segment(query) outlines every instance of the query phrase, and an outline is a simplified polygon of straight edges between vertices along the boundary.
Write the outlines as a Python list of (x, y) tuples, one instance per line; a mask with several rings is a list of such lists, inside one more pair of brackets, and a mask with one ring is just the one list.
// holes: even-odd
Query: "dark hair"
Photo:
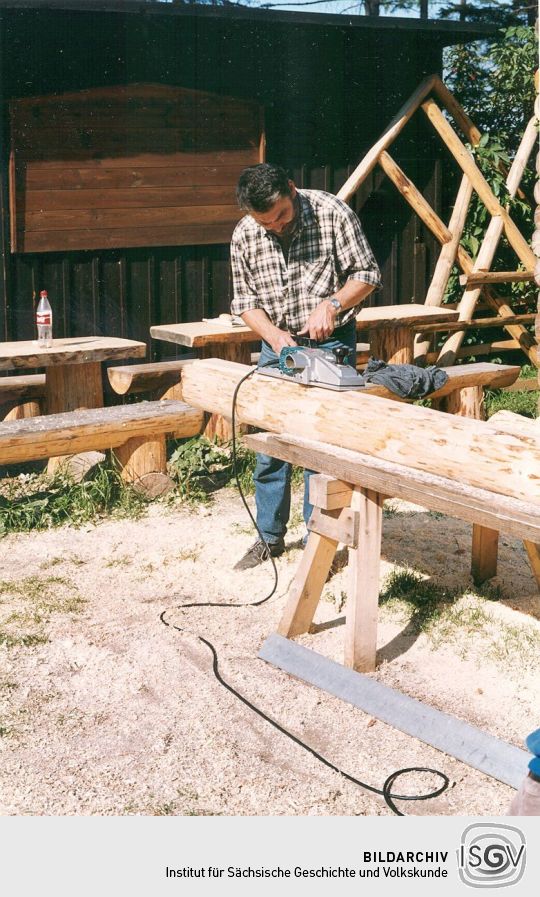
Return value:
[(291, 195), (288, 173), (279, 166), (267, 163), (262, 163), (245, 169), (240, 176), (237, 187), (236, 194), (239, 207), (244, 211), (267, 212), (280, 197)]

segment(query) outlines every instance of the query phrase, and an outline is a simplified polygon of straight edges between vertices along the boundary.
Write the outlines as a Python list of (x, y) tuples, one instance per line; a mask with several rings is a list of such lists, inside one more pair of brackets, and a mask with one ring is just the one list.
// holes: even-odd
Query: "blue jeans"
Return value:
[[(291, 464), (264, 454), (257, 454), (257, 461), (254, 475), (257, 516), (257, 524), (266, 541), (270, 544), (282, 539), (285, 535), (290, 514), (291, 492)], [(332, 349), (344, 346), (351, 350), (353, 360), (356, 356), (356, 325), (354, 319), (343, 326), (335, 330), (331, 337), (318, 343), (317, 347)], [(270, 366), (277, 367), (278, 357), (267, 343), (263, 341), (258, 367)], [(303, 514), (306, 527), (314, 507), (309, 503), (309, 479), (313, 471), (304, 470), (304, 491)], [(302, 387), (298, 387), (300, 397)]]

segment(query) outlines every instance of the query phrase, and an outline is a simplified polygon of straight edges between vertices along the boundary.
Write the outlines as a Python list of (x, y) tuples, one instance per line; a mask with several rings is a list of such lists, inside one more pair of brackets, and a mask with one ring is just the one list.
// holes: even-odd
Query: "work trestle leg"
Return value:
[(313, 475), (310, 481), (310, 500), (315, 507), (308, 525), (309, 535), (302, 559), (290, 589), (286, 607), (278, 627), (278, 633), (288, 639), (309, 631), (339, 543), (345, 544), (349, 550), (349, 583), (345, 643), (345, 664), (358, 671), (369, 672), (375, 669), (376, 655), (377, 618), (382, 524), (382, 508), (385, 497), (379, 493), (362, 487), (352, 486), (324, 475)]

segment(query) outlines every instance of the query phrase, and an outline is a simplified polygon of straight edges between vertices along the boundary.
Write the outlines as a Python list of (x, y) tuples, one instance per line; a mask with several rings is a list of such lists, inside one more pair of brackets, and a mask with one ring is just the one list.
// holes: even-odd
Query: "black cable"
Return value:
[[(160, 621), (166, 626), (184, 634), (189, 634), (196, 638), (209, 649), (212, 655), (212, 667), (215, 678), (222, 686), (252, 711), (328, 768), (342, 776), (348, 781), (373, 793), (382, 796), (389, 809), (397, 816), (406, 816), (395, 805), (395, 800), (420, 801), (436, 798), (446, 791), (450, 783), (449, 778), (441, 771), (425, 767), (411, 767), (398, 769), (389, 775), (380, 789), (344, 771), (292, 733), (250, 701), (223, 678), (220, 672), (217, 652), (213, 644), (202, 636), (195, 634), (167, 621), (165, 609), (160, 615)], [(274, 571), (274, 584), (269, 594), (259, 601), (239, 604), (224, 604), (220, 602), (197, 602), (178, 605), (177, 609), (183, 610), (191, 608), (211, 607), (234, 608), (257, 607), (268, 601), (274, 594), (277, 588), (278, 580), (277, 568), (268, 546), (247, 503), (238, 475), (236, 444), (236, 406), (238, 392), (241, 386), (256, 371), (252, 370), (238, 382), (234, 392), (232, 402), (232, 444), (233, 472), (242, 501), (260, 537), (267, 549)], [(391, 788), (399, 777), (409, 773), (430, 773), (442, 779), (442, 784), (439, 788), (425, 794), (419, 795), (393, 794)]]

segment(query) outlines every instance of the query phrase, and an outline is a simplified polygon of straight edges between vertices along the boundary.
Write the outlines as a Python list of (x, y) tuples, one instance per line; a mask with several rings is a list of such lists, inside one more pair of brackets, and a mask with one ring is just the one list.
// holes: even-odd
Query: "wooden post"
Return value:
[(526, 549), (533, 574), (540, 590), (540, 545), (536, 543), (526, 540), (523, 541)]
[(359, 514), (358, 548), (349, 549), (349, 584), (346, 617), (345, 651), (344, 660), (345, 665), (361, 672), (375, 671), (376, 663), (377, 621), (378, 609), (380, 562), (382, 527), (382, 509), (384, 498), (380, 493), (355, 486), (350, 507)]
[(124, 444), (115, 449), (115, 455), (122, 468), (122, 478), (148, 497), (153, 498), (163, 494), (173, 488), (174, 484), (172, 480), (166, 473), (166, 440), (163, 433), (153, 438), (143, 437), (133, 437)]
[(479, 585), (495, 576), (497, 572), (497, 560), (499, 531), (473, 523), (472, 536), (472, 545), (471, 574), (475, 584)]
[[(103, 406), (103, 391), (101, 362), (92, 362), (81, 364), (57, 365), (48, 366), (46, 372), (46, 405), (48, 414), (52, 414), (85, 409), (98, 408)], [(47, 469), (48, 475), (53, 475), (62, 464), (68, 456), (57, 456), (49, 459)]]
[(414, 350), (414, 337), (412, 329), (407, 327), (394, 327), (390, 328), (381, 328), (370, 331), (370, 340), (371, 354), (374, 358), (381, 359), (392, 364), (401, 364), (412, 363)]
[[(472, 194), (472, 186), (467, 176), (463, 175), (449, 223), (448, 228), (451, 234), (451, 240), (442, 246), (432, 279), (427, 293), (425, 302), (426, 306), (440, 307), (442, 303), (452, 268), (455, 262)], [(420, 333), (415, 336), (414, 343), (414, 364), (425, 364), (431, 341)]]
[(482, 386), (473, 386), (456, 390), (447, 395), (437, 400), (437, 406), (438, 410), (447, 413), (479, 420), (486, 420), (486, 416), (484, 402), (484, 392)]

